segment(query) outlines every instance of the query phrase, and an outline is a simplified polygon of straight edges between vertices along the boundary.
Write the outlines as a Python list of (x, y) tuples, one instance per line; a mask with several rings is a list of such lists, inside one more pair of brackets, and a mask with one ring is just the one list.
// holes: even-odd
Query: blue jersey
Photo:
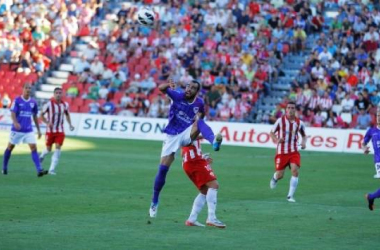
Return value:
[(372, 142), (374, 153), (374, 159), (375, 163), (380, 163), (380, 129), (376, 127), (375, 127), (368, 129), (368, 130), (365, 135), (364, 140), (364, 144), (368, 144), (371, 139), (372, 141)]
[(194, 123), (196, 116), (198, 112), (204, 113), (204, 103), (202, 99), (198, 97), (191, 103), (188, 103), (185, 97), (185, 93), (178, 92), (171, 89), (167, 89), (166, 92), (173, 101), (170, 107), (169, 116), (169, 122), (164, 131), (166, 133), (170, 135), (174, 135), (179, 134), (185, 130)]
[(16, 116), (16, 118), (21, 127), (21, 129), (20, 130), (16, 130), (13, 124), (11, 130), (17, 132), (21, 132), (25, 133), (32, 132), (33, 130), (32, 124), (32, 120), (31, 118), (38, 113), (37, 103), (34, 99), (30, 98), (26, 100), (22, 97), (17, 97), (14, 101), (12, 105), (11, 110)]

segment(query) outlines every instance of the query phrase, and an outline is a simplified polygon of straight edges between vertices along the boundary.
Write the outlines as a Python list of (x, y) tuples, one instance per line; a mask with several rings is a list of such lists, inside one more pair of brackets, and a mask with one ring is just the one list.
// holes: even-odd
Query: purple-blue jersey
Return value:
[(371, 139), (372, 141), (372, 142), (374, 153), (374, 159), (375, 163), (380, 163), (380, 129), (376, 127), (375, 127), (368, 129), (368, 130), (365, 135), (364, 140), (364, 144), (368, 144)]
[(21, 127), (21, 129), (20, 130), (16, 130), (13, 124), (11, 130), (17, 132), (21, 132), (26, 133), (31, 132), (33, 131), (32, 122), (32, 116), (37, 115), (38, 111), (37, 103), (34, 99), (30, 98), (26, 100), (21, 97), (17, 97), (14, 101), (11, 108), (11, 111), (15, 113), (16, 117), (17, 120)]
[(171, 89), (167, 89), (166, 92), (173, 101), (170, 108), (169, 115), (169, 122), (164, 131), (166, 133), (170, 135), (174, 135), (179, 134), (185, 130), (194, 123), (196, 116), (198, 112), (204, 113), (204, 103), (202, 99), (198, 97), (191, 103), (188, 103), (185, 97), (185, 93), (178, 92)]

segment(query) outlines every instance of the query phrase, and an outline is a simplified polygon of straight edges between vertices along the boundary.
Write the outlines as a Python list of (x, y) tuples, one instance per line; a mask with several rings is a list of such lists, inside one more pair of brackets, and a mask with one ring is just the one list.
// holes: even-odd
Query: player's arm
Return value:
[(307, 135), (306, 137), (305, 126), (304, 124), (301, 120), (300, 124), (300, 128), (299, 133), (300, 133), (302, 138), (301, 143), (301, 149), (306, 149)]
[(21, 126), (18, 122), (16, 116), (16, 114), (13, 110), (11, 113), (11, 118), (14, 126), (16, 130), (20, 130), (21, 128)]
[(270, 136), (272, 140), (275, 144), (278, 144), (284, 142), (284, 138), (278, 138), (276, 134), (279, 130), (280, 122), (281, 119), (278, 119), (274, 125), (271, 131), (270, 132)]
[(363, 142), (361, 146), (363, 150), (364, 154), (368, 154), (370, 152), (370, 148), (369, 148), (368, 144), (372, 137), (370, 132), (371, 130), (372, 129), (368, 129), (364, 137)]
[(71, 117), (69, 112), (69, 108), (67, 103), (65, 103), (65, 109), (64, 113), (66, 117), (66, 119), (69, 125), (70, 131), (73, 131), (75, 129), (73, 125), (72, 126)]
[(37, 130), (38, 138), (39, 140), (41, 137), (41, 133), (39, 125), (38, 118), (37, 114), (34, 114), (33, 117), (34, 122)]
[(174, 82), (173, 82), (171, 78), (170, 77), (168, 83), (165, 83), (158, 86), (160, 87), (158, 87), (161, 92), (168, 95), (173, 101), (179, 101), (183, 98), (183, 94), (178, 92), (174, 90), (176, 86)]
[(44, 123), (51, 128), (53, 127), (53, 124), (51, 123), (50, 122), (47, 118), (46, 120), (45, 114), (49, 112), (49, 105), (47, 102), (43, 107), (41, 112), (40, 114), (40, 118), (43, 122)]

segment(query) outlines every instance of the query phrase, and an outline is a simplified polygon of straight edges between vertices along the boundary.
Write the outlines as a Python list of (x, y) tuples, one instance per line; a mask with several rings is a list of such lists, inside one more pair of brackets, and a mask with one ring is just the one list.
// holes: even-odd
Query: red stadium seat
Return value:
[(74, 99), (72, 104), (76, 106), (82, 106), (83, 104), (83, 99), (81, 97), (78, 97), (74, 98)]
[(72, 104), (69, 108), (70, 112), (78, 113), (79, 111), (79, 106), (73, 105)]
[(76, 75), (69, 75), (68, 80), (69, 84), (71, 82), (77, 82), (78, 80), (78, 76)]

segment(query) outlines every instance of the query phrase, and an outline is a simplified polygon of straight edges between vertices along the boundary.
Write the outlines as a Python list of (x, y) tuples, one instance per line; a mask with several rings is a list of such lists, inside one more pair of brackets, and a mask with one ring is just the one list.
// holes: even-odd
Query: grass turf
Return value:
[[(374, 169), (371, 156), (332, 153), (302, 152), (302, 165), (299, 185), (296, 195), (297, 203), (291, 204), (286, 201), (290, 174), (289, 170), (275, 190), (269, 190), (269, 181), (273, 173), (274, 150), (253, 148), (223, 146), (219, 153), (213, 153), (214, 169), (220, 184), (217, 212), (218, 218), (227, 224), (227, 229), (185, 227), (184, 223), (188, 216), (197, 191), (182, 171), (178, 158), (169, 172), (166, 185), (161, 195), (158, 217), (154, 219), (148, 218), (148, 210), (162, 142), (79, 138), (67, 138), (56, 176), (37, 177), (27, 146), (23, 145), (16, 148), (10, 162), (8, 176), (0, 176), (0, 249), (208, 249), (376, 249), (378, 245), (379, 210), (369, 211), (363, 195), (380, 187), (379, 181), (373, 179)], [(7, 134), (0, 133), (1, 156), (7, 142)], [(198, 221), (204, 222), (206, 218), (206, 206)], [(47, 170), (50, 163), (50, 155), (43, 164)], [(203, 152), (211, 151), (211, 147), (205, 144)]]

